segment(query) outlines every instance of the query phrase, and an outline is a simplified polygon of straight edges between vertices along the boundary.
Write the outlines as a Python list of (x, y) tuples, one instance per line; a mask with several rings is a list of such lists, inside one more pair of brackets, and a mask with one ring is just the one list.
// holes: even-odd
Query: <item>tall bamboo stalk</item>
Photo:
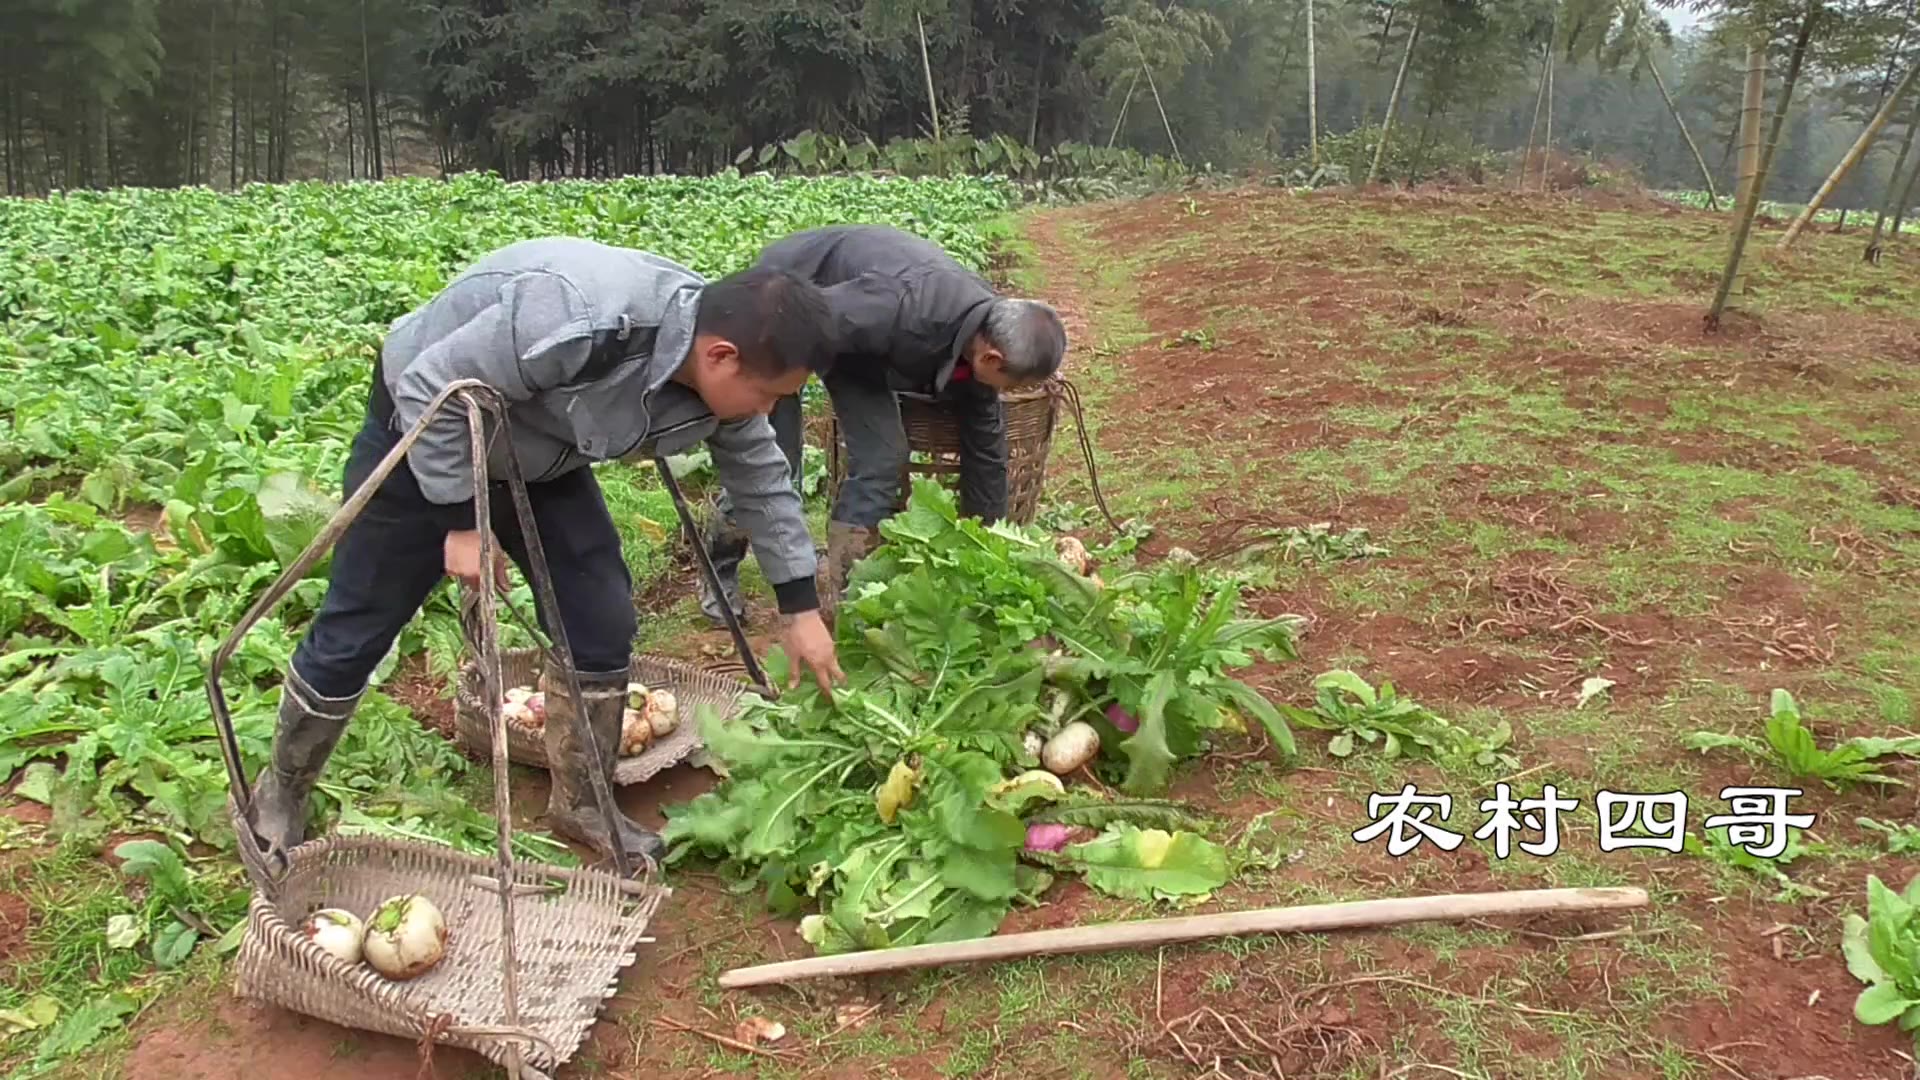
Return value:
[[(1743, 294), (1745, 283), (1743, 264), (1744, 247), (1758, 203), (1760, 156), (1760, 130), (1763, 107), (1766, 61), (1764, 36), (1747, 45), (1747, 71), (1742, 103), (1740, 167), (1735, 203), (1740, 211), (1732, 224), (1727, 272), (1723, 274), (1722, 293)], [(1720, 301), (1717, 297), (1713, 317), (1717, 318)]]
[(1114, 146), (1117, 134), (1124, 120), (1139, 79), (1140, 69), (1136, 68), (1125, 95), (1106, 147), (1110, 149)]
[(1390, 135), (1392, 123), (1411, 58), (1421, 30), (1421, 17), (1416, 14), (1393, 86), (1383, 121), (1381, 134), (1365, 182), (1367, 186), (1375, 182)]
[(1916, 64), (1908, 70), (1894, 90), (1884, 101), (1868, 125), (1780, 240), (1777, 246), (1782, 250), (1786, 249), (1799, 235), (1838, 185), (1858, 164), (1886, 124), (1900, 101), (1920, 73), (1920, 64)]
[(1315, 47), (1315, 27), (1314, 0), (1307, 0), (1306, 8), (1308, 83), (1310, 140), (1310, 164), (1317, 170), (1319, 163), (1319, 155), (1317, 129), (1317, 71)]
[(1700, 170), (1709, 198), (1709, 209), (1718, 211), (1718, 199), (1712, 174), (1694, 140), (1690, 134), (1678, 109), (1653, 58), (1649, 55), (1647, 59), (1647, 66), (1665, 103)]
[(1920, 179), (1920, 163), (1915, 168), (1909, 171), (1905, 184), (1896, 206), (1890, 234), (1887, 240), (1887, 246), (1890, 247), (1899, 240), (1903, 233), (1904, 222), (1907, 209), (1911, 206), (1916, 188), (1916, 181)]
[(1766, 61), (1764, 42), (1756, 43), (1750, 42), (1747, 47), (1747, 67), (1740, 119), (1739, 152), (1739, 169), (1735, 201), (1737, 207), (1745, 207), (1750, 200), (1752, 184), (1759, 170)]
[[(1746, 244), (1765, 189), (1765, 185), (1815, 24), (1821, 11), (1820, 0), (1809, 0), (1791, 56), (1779, 103), (1758, 166), (1741, 207), (1738, 224), (1728, 261), (1706, 320), (1709, 328), (1717, 328), (1730, 294), (1744, 284), (1739, 278)], [(1749, 89), (1757, 99), (1764, 92), (1765, 36), (1750, 46)], [(1754, 87), (1751, 66), (1756, 49), (1761, 70), (1759, 87)]]
[(1903, 172), (1915, 139), (1916, 132), (1920, 130), (1920, 107), (1916, 107), (1907, 124), (1907, 128), (1889, 178), (1883, 206), (1877, 214), (1872, 234), (1863, 256), (1868, 263), (1878, 263), (1882, 254), (1881, 242), (1885, 225), (1895, 214), (1896, 202), (1903, 187)]
[(1160, 116), (1174, 156), (1177, 161), (1181, 160), (1180, 152), (1153, 75), (1135, 29), (1129, 28), (1142, 69), (1146, 76), (1150, 90)]
[(1551, 154), (1554, 98), (1553, 82), (1555, 65), (1553, 51), (1553, 39), (1551, 33), (1546, 68), (1545, 126), (1542, 150), (1541, 183), (1541, 193), (1547, 193), (1549, 186), (1549, 170)]
[(940, 122), (932, 77), (923, 18), (916, 10), (916, 21), (927, 91), (929, 100), (933, 137), (937, 144), (941, 138)]
[(365, 0), (360, 1), (361, 40), (363, 57), (363, 81), (365, 116), (368, 139), (366, 159), (370, 178), (380, 180), (384, 174), (379, 133), (379, 122), (371, 73), (366, 10)]
[(1547, 76), (1551, 58), (1552, 45), (1550, 40), (1544, 51), (1536, 98), (1536, 105), (1529, 131), (1525, 154), (1519, 170), (1516, 187), (1524, 192), (1537, 136), (1546, 94)]

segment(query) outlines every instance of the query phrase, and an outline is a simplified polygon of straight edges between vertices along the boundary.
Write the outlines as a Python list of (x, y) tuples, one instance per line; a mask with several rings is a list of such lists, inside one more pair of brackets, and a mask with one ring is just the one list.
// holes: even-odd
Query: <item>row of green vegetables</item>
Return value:
[[(201, 190), (73, 192), (42, 200), (0, 200), (0, 792), (50, 810), (51, 822), (23, 840), (0, 818), (0, 842), (96, 845), (113, 834), (137, 833), (169, 854), (133, 861), (178, 888), (129, 889), (112, 914), (142, 921), (67, 927), (84, 913), (57, 891), (28, 890), (39, 903), (23, 964), (51, 963), (45, 978), (0, 979), (0, 1068), (24, 1054), (47, 1064), (116, 1024), (130, 984), (155, 968), (174, 969), (233, 926), (240, 889), (225, 810), (226, 783), (204, 691), (206, 663), (216, 645), (333, 513), (384, 328), (474, 258), (515, 239), (569, 234), (655, 251), (709, 275), (745, 266), (761, 246), (795, 229), (850, 220), (887, 222), (934, 237), (971, 265), (985, 266), (994, 219), (1009, 195), (989, 181), (729, 178), (514, 184), (471, 175), (446, 182), (256, 185), (230, 195)], [(402, 637), (336, 752), (314, 802), (329, 827), (432, 838), (481, 853), (492, 850), (494, 819), (471, 800), (486, 777), (387, 693), (403, 659), (424, 653), (433, 675), (448, 675), (462, 650), (450, 594), (443, 589)], [(244, 763), (258, 770), (270, 745), (280, 674), (324, 590), (324, 561), (244, 640), (227, 684)], [(611, 464), (598, 472), (639, 581), (659, 567), (677, 518), (647, 470)], [(522, 853), (565, 862), (571, 856), (549, 836), (519, 832)], [(502, 644), (526, 643), (509, 621)], [(61, 942), (92, 941), (70, 957)]]

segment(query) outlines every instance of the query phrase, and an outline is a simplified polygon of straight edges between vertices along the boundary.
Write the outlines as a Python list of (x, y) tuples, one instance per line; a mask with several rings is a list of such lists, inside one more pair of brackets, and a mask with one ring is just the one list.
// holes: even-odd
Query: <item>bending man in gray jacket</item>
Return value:
[[(423, 306), (394, 322), (375, 369), (367, 413), (344, 472), (349, 497), (448, 384), (477, 378), (497, 390), (508, 404), (512, 441), (495, 440), (487, 472), (497, 486), (488, 523), (475, 522), (469, 426), (463, 409), (446, 409), (435, 418), (336, 545), (327, 593), (286, 674), (271, 762), (256, 785), (253, 827), (269, 844), (289, 850), (304, 838), (310, 793), (377, 665), (443, 577), (506, 584), (505, 565), (479, 566), (479, 528), (491, 526), (505, 552), (525, 570), (526, 549), (504, 481), (507, 452), (518, 457), (584, 694), (585, 720), (612, 765), (620, 734), (636, 616), (620, 540), (589, 465), (600, 460), (679, 453), (703, 440), (785, 614), (788, 653), (825, 685), (840, 678), (832, 641), (818, 611), (815, 550), (766, 413), (831, 359), (829, 311), (818, 288), (793, 276), (759, 267), (709, 284), (690, 270), (648, 253), (558, 237), (517, 243), (484, 257)], [(592, 795), (589, 755), (577, 735), (564, 672), (549, 661), (541, 679), (550, 704), (544, 733), (552, 774), (549, 826), (609, 857), (616, 841), (632, 856), (662, 857), (660, 837), (622, 816), (619, 837), (609, 839)]]
[[(795, 274), (823, 288), (833, 311), (836, 356), (823, 378), (848, 451), (847, 475), (830, 514), (825, 603), (831, 609), (853, 563), (878, 545), (877, 525), (893, 511), (910, 451), (895, 394), (919, 396), (950, 409), (958, 421), (962, 447), (959, 482), (961, 511), (990, 523), (1006, 515), (1008, 454), (1001, 391), (1042, 383), (1059, 369), (1067, 344), (1063, 324), (1054, 309), (1037, 301), (1002, 297), (935, 243), (893, 227), (845, 224), (795, 233), (763, 249), (755, 266)], [(730, 519), (731, 504), (722, 497), (720, 526), (709, 538), (709, 548), (735, 611), (740, 611), (736, 571), (747, 550), (746, 534)], [(798, 394), (780, 406), (776, 426), (796, 476), (801, 455)], [(702, 607), (710, 618), (721, 619), (720, 601), (702, 585)]]

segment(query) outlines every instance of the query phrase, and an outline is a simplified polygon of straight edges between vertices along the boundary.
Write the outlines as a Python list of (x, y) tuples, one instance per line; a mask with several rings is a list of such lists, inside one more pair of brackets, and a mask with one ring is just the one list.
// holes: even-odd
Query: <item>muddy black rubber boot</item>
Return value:
[(835, 521), (829, 521), (827, 556), (821, 568), (820, 597), (822, 616), (831, 623), (843, 598), (847, 581), (855, 564), (879, 546), (880, 534), (875, 530)]
[[(749, 538), (743, 530), (722, 525), (713, 530), (706, 539), (709, 556), (724, 593), (724, 601), (738, 619), (745, 620), (746, 611), (740, 593), (738, 577), (739, 569), (749, 548)], [(723, 628), (727, 626), (721, 598), (715, 595), (705, 575), (697, 574), (701, 611), (714, 626)]]
[(285, 674), (277, 727), (269, 765), (258, 777), (252, 796), (252, 827), (268, 845), (269, 852), (287, 852), (304, 841), (309, 812), (308, 799), (333, 750), (353, 714), (361, 695), (332, 699), (320, 696), (289, 666)]
[[(574, 712), (564, 671), (549, 660), (541, 676), (546, 705), (544, 736), (552, 785), (547, 817), (549, 826), (562, 835), (588, 846), (603, 858), (612, 859), (603, 813), (597, 801), (590, 770), (594, 767), (591, 754), (574, 721)], [(610, 791), (615, 791), (613, 773), (618, 756), (629, 672), (624, 670), (612, 673), (578, 673), (585, 709), (584, 719), (606, 757), (606, 777)], [(616, 808), (615, 814), (621, 846), (636, 869), (645, 859), (657, 867), (666, 855), (662, 837), (629, 819)]]

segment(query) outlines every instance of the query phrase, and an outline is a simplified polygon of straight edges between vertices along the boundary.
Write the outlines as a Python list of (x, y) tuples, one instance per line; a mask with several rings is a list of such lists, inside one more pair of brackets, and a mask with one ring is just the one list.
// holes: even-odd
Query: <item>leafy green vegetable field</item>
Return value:
[[(744, 266), (763, 244), (798, 228), (848, 220), (888, 222), (934, 237), (971, 265), (982, 266), (1009, 192), (989, 181), (860, 178), (648, 180), (517, 185), (468, 176), (451, 182), (252, 186), (231, 197), (201, 190), (76, 192), (41, 201), (0, 201), (0, 626), (0, 780), (20, 803), (44, 808), (14, 841), (91, 850), (111, 835), (144, 834), (180, 863), (162, 874), (169, 902), (150, 911), (125, 896), (76, 905), (74, 887), (37, 888), (32, 870), (0, 860), (16, 894), (35, 898), (26, 951), (67, 961), (0, 980), (0, 1038), (0, 1061), (53, 1063), (122, 1021), (117, 995), (154, 967), (178, 968), (209, 933), (225, 933), (237, 915), (224, 782), (201, 681), (211, 649), (332, 512), (384, 328), (479, 254), (521, 238), (562, 233), (647, 249), (714, 276)], [(343, 826), (432, 836), (490, 851), (493, 818), (467, 800), (466, 761), (386, 693), (372, 693), (333, 759), (321, 797)], [(268, 750), (279, 674), (324, 588), (324, 563), (247, 640), (232, 669), (236, 724), (250, 771)], [(661, 569), (661, 543), (676, 527), (671, 505), (641, 469), (612, 466), (600, 470), (639, 581)], [(459, 634), (444, 592), (402, 640), (379, 679), (386, 690), (403, 659), (428, 651), (436, 675), (455, 662)], [(528, 852), (565, 859), (551, 839), (521, 832)]]

